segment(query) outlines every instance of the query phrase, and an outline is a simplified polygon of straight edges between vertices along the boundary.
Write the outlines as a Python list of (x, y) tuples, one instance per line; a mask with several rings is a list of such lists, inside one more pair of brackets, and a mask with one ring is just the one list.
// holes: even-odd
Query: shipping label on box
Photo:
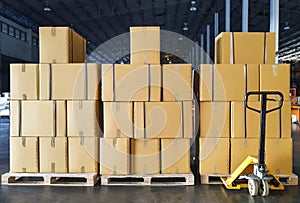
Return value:
[(67, 146), (68, 146), (66, 137), (40, 137), (39, 140), (39, 154), (40, 172), (43, 173), (67, 173), (68, 171), (68, 150)]
[(38, 100), (39, 98), (39, 71), (38, 64), (11, 64), (10, 67), (10, 96), (11, 100)]
[(100, 174), (103, 175), (117, 174), (124, 175), (129, 175), (130, 173), (130, 139), (128, 138), (118, 138), (114, 139), (100, 138)]
[(38, 173), (39, 171), (39, 165), (38, 144), (38, 137), (10, 137), (10, 172), (31, 173)]
[(104, 138), (133, 138), (133, 102), (104, 102), (104, 120)]
[(162, 174), (186, 174), (191, 173), (190, 164), (190, 139), (161, 139), (161, 170)]

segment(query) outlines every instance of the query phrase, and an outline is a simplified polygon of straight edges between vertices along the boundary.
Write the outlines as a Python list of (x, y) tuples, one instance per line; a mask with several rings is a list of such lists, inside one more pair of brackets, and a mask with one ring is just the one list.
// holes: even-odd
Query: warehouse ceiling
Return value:
[[(225, 31), (225, 0), (196, 0), (194, 5), (198, 9), (194, 12), (190, 11), (191, 5), (191, 1), (187, 0), (29, 0), (2, 0), (3, 4), (21, 15), (25, 16), (39, 26), (71, 26), (88, 40), (89, 53), (98, 46), (108, 40), (123, 33), (129, 32), (129, 26), (146, 25), (154, 25), (159, 26), (164, 30), (172, 31), (183, 35), (194, 41), (199, 41), (200, 34), (206, 34), (206, 25), (211, 25), (211, 50), (213, 50), (214, 28), (214, 13), (219, 12), (219, 32)], [(299, 48), (298, 42), (300, 42), (300, 25), (298, 22), (300, 11), (300, 0), (280, 0), (280, 51), (281, 56), (288, 55), (290, 50), (293, 56)], [(249, 31), (269, 31), (270, 0), (249, 0)], [(235, 0), (231, 0), (231, 31), (241, 31), (242, 27), (242, 1)], [(51, 8), (50, 12), (44, 12), (45, 3)], [(184, 23), (187, 23), (188, 31), (183, 31)], [(285, 30), (287, 23), (290, 29)], [(2, 10), (2, 15), (7, 14)]]

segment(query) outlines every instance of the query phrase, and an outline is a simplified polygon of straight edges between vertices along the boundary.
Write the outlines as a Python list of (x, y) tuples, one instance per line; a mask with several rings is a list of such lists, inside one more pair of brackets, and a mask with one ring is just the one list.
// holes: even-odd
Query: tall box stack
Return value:
[[(275, 33), (222, 33), (215, 39), (215, 65), (207, 64), (202, 64), (197, 71), (199, 78), (200, 124), (200, 149), (199, 153), (200, 165), (199, 170), (200, 174), (231, 174), (242, 162), (248, 156), (258, 157), (260, 130), (260, 114), (244, 108), (244, 99), (247, 92), (254, 91), (279, 91), (283, 93), (284, 97), (283, 107), (279, 110), (271, 113), (267, 115), (266, 128), (266, 164), (271, 171), (276, 174), (283, 174), (287, 175), (292, 174), (292, 145), (290, 115), (291, 105), (289, 99), (289, 65), (275, 65)], [(248, 103), (250, 107), (261, 109), (261, 99), (257, 96), (250, 96)], [(268, 101), (267, 110), (279, 106), (279, 102), (272, 101)]]
[(104, 103), (104, 136), (100, 140), (100, 175), (128, 175), (173, 174), (190, 174), (190, 140), (192, 136), (192, 68), (190, 64), (160, 65), (160, 31), (159, 27), (131, 27), (130, 32), (131, 54), (131, 64), (102, 64), (102, 100)]
[(64, 27), (40, 27), (40, 64), (11, 64), (11, 86), (10, 141), (10, 172), (51, 173), (98, 173), (98, 138), (100, 133), (100, 129), (99, 125), (100, 121), (100, 102), (99, 85), (101, 73), (99, 64), (85, 64), (86, 47), (84, 39), (70, 28)]

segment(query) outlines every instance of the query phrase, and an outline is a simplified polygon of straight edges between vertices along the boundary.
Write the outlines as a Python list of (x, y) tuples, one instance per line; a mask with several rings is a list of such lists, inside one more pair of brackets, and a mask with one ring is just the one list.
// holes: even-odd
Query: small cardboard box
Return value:
[(130, 139), (128, 138), (118, 138), (114, 139), (100, 138), (100, 174), (102, 175), (119, 174), (126, 175), (130, 174)]
[(10, 172), (31, 173), (38, 173), (39, 171), (39, 164), (38, 143), (38, 137), (10, 137)]
[(40, 172), (43, 173), (67, 173), (68, 171), (68, 149), (67, 138), (65, 137), (40, 137), (39, 140), (39, 154)]
[(161, 139), (161, 170), (162, 174), (186, 174), (191, 173), (190, 164), (190, 139)]
[(38, 100), (39, 98), (39, 73), (38, 64), (11, 64), (10, 67), (10, 90), (11, 94), (10, 96), (11, 100)]

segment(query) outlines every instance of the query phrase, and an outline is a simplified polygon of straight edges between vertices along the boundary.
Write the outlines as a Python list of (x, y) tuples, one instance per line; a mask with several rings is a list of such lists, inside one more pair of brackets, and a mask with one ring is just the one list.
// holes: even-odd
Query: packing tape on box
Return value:
[(22, 72), (26, 72), (26, 65), (24, 64), (22, 64)]
[(115, 137), (113, 140), (113, 147), (116, 148), (117, 140)]
[(54, 148), (55, 148), (55, 137), (51, 137), (51, 147)]
[(113, 174), (117, 174), (117, 166), (115, 165), (113, 165)]
[(53, 112), (54, 118), (53, 127), (54, 137), (58, 136), (57, 135), (57, 101), (54, 101), (53, 106)]
[(184, 138), (185, 134), (184, 136), (185, 129), (184, 127), (185, 125), (185, 121), (184, 116), (185, 118), (184, 114), (185, 115), (184, 107), (184, 103), (182, 100), (181, 105), (181, 130), (182, 136), (180, 137)]
[(27, 100), (27, 94), (22, 94), (22, 98), (23, 100)]
[(52, 100), (52, 64), (49, 64), (49, 69), (48, 67), (49, 75), (48, 73), (49, 77), (49, 100)]
[(25, 173), (26, 173), (26, 167), (22, 167), (22, 172)]
[(52, 37), (56, 37), (56, 27), (51, 27), (51, 35)]
[(146, 174), (148, 173), (148, 166), (147, 165), (143, 165), (143, 173)]
[(278, 75), (278, 66), (276, 65), (272, 65), (273, 73), (273, 74), (276, 78)]
[(81, 166), (80, 169), (81, 173), (85, 173), (85, 166)]
[(26, 137), (22, 137), (22, 141), (20, 142), (22, 142), (22, 146), (25, 147), (26, 147)]
[(81, 132), (79, 132), (80, 145), (84, 145), (84, 141), (83, 132), (81, 135)]
[(83, 102), (82, 101), (78, 101), (78, 108), (82, 110), (83, 108)]
[(56, 169), (55, 171), (55, 162), (51, 162), (51, 172), (54, 173), (55, 173)]

